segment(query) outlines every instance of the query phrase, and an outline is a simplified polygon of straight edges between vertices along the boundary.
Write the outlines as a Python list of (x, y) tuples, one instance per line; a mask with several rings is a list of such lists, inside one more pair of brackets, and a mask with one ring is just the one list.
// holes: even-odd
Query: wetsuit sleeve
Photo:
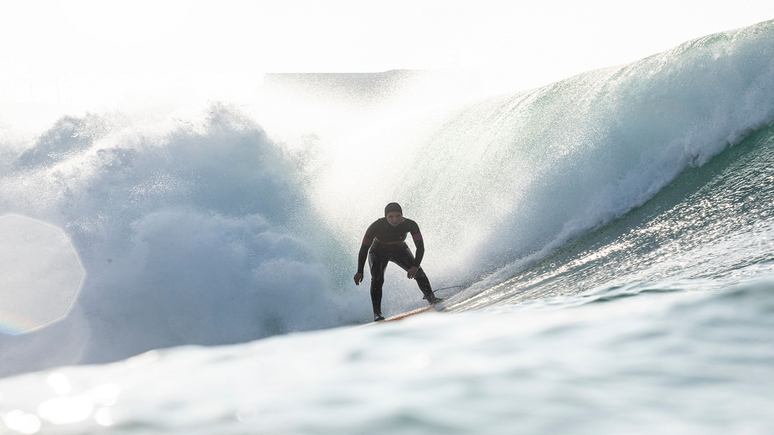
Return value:
[(368, 255), (368, 251), (372, 243), (375, 236), (376, 228), (376, 222), (375, 222), (369, 226), (363, 239), (358, 255), (358, 266), (357, 273), (363, 273), (366, 260)]
[[(416, 252), (414, 264), (415, 267), (419, 267), (425, 251), (424, 246), (423, 240), (420, 238), (419, 240), (415, 239)], [(421, 233), (420, 236), (421, 238)]]
[(370, 245), (366, 245), (364, 242), (361, 246), (358, 256), (358, 266), (357, 273), (364, 273), (364, 266), (367, 258), (368, 252)]
[(410, 229), (410, 232), (414, 241), (416, 248), (414, 267), (420, 267), (421, 262), (423, 258), (425, 250), (424, 245), (423, 239), (418, 226), (415, 222)]

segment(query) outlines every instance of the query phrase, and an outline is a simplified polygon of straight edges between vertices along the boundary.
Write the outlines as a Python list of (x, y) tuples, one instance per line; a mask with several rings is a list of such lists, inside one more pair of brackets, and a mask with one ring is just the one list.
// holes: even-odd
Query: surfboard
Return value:
[(430, 305), (410, 311), (386, 318), (382, 321), (375, 323), (381, 323), (385, 322), (396, 321), (404, 319), (408, 317), (423, 313), (429, 311), (433, 309), (441, 303), (438, 303)]
[[(426, 306), (406, 312), (388, 317), (381, 321), (375, 322), (370, 322), (359, 326), (364, 327), (371, 326), (382, 323), (396, 321), (427, 312), (433, 310), (440, 309), (439, 305), (443, 306), (446, 300), (442, 301), (442, 302)], [(450, 287), (445, 287), (440, 289), (434, 290), (434, 293), (439, 290), (460, 289), (464, 288), (464, 286), (452, 286)], [(445, 300), (450, 296), (444, 295)], [(458, 293), (459, 291), (452, 293), (452, 295)]]

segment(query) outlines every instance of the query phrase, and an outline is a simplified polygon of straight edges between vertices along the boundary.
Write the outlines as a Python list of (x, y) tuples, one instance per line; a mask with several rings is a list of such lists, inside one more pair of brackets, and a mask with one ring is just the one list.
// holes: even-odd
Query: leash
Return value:
[[(453, 286), (445, 287), (433, 290), (433, 293), (436, 293), (434, 292), (445, 290), (457, 288), (463, 288), (466, 286), (459, 285), (457, 286)], [(421, 298), (424, 299), (426, 299), (426, 297)]]

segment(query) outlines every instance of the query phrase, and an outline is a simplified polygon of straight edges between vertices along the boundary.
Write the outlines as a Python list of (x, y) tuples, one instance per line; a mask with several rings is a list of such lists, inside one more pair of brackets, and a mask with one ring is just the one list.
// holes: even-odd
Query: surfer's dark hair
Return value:
[(402, 209), (400, 205), (398, 203), (392, 202), (387, 205), (384, 212), (385, 216), (390, 212), (396, 211), (401, 213), (402, 215)]

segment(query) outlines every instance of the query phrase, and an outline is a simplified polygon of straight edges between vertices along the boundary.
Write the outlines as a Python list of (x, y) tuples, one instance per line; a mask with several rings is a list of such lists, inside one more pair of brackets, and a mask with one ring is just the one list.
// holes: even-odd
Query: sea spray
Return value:
[[(217, 344), (247, 341), (274, 334), (324, 327), (352, 321), (358, 316), (330, 288), (325, 256), (303, 237), (305, 225), (312, 225), (309, 208), (294, 168), (278, 147), (269, 141), (261, 128), (233, 108), (215, 104), (199, 122), (179, 123), (175, 128), (148, 132), (125, 119), (106, 116), (64, 117), (19, 156), (12, 171), (3, 177), (1, 201), (3, 211), (35, 217), (67, 230), (89, 274), (72, 314), (54, 326), (13, 342), (27, 341), (26, 347), (66, 356), (60, 363), (112, 361), (155, 348), (186, 344)], [(7, 372), (29, 367), (22, 351), (3, 368)], [(77, 323), (80, 332), (64, 340), (58, 332), (72, 330)], [(314, 233), (326, 232), (324, 226), (315, 225)]]

